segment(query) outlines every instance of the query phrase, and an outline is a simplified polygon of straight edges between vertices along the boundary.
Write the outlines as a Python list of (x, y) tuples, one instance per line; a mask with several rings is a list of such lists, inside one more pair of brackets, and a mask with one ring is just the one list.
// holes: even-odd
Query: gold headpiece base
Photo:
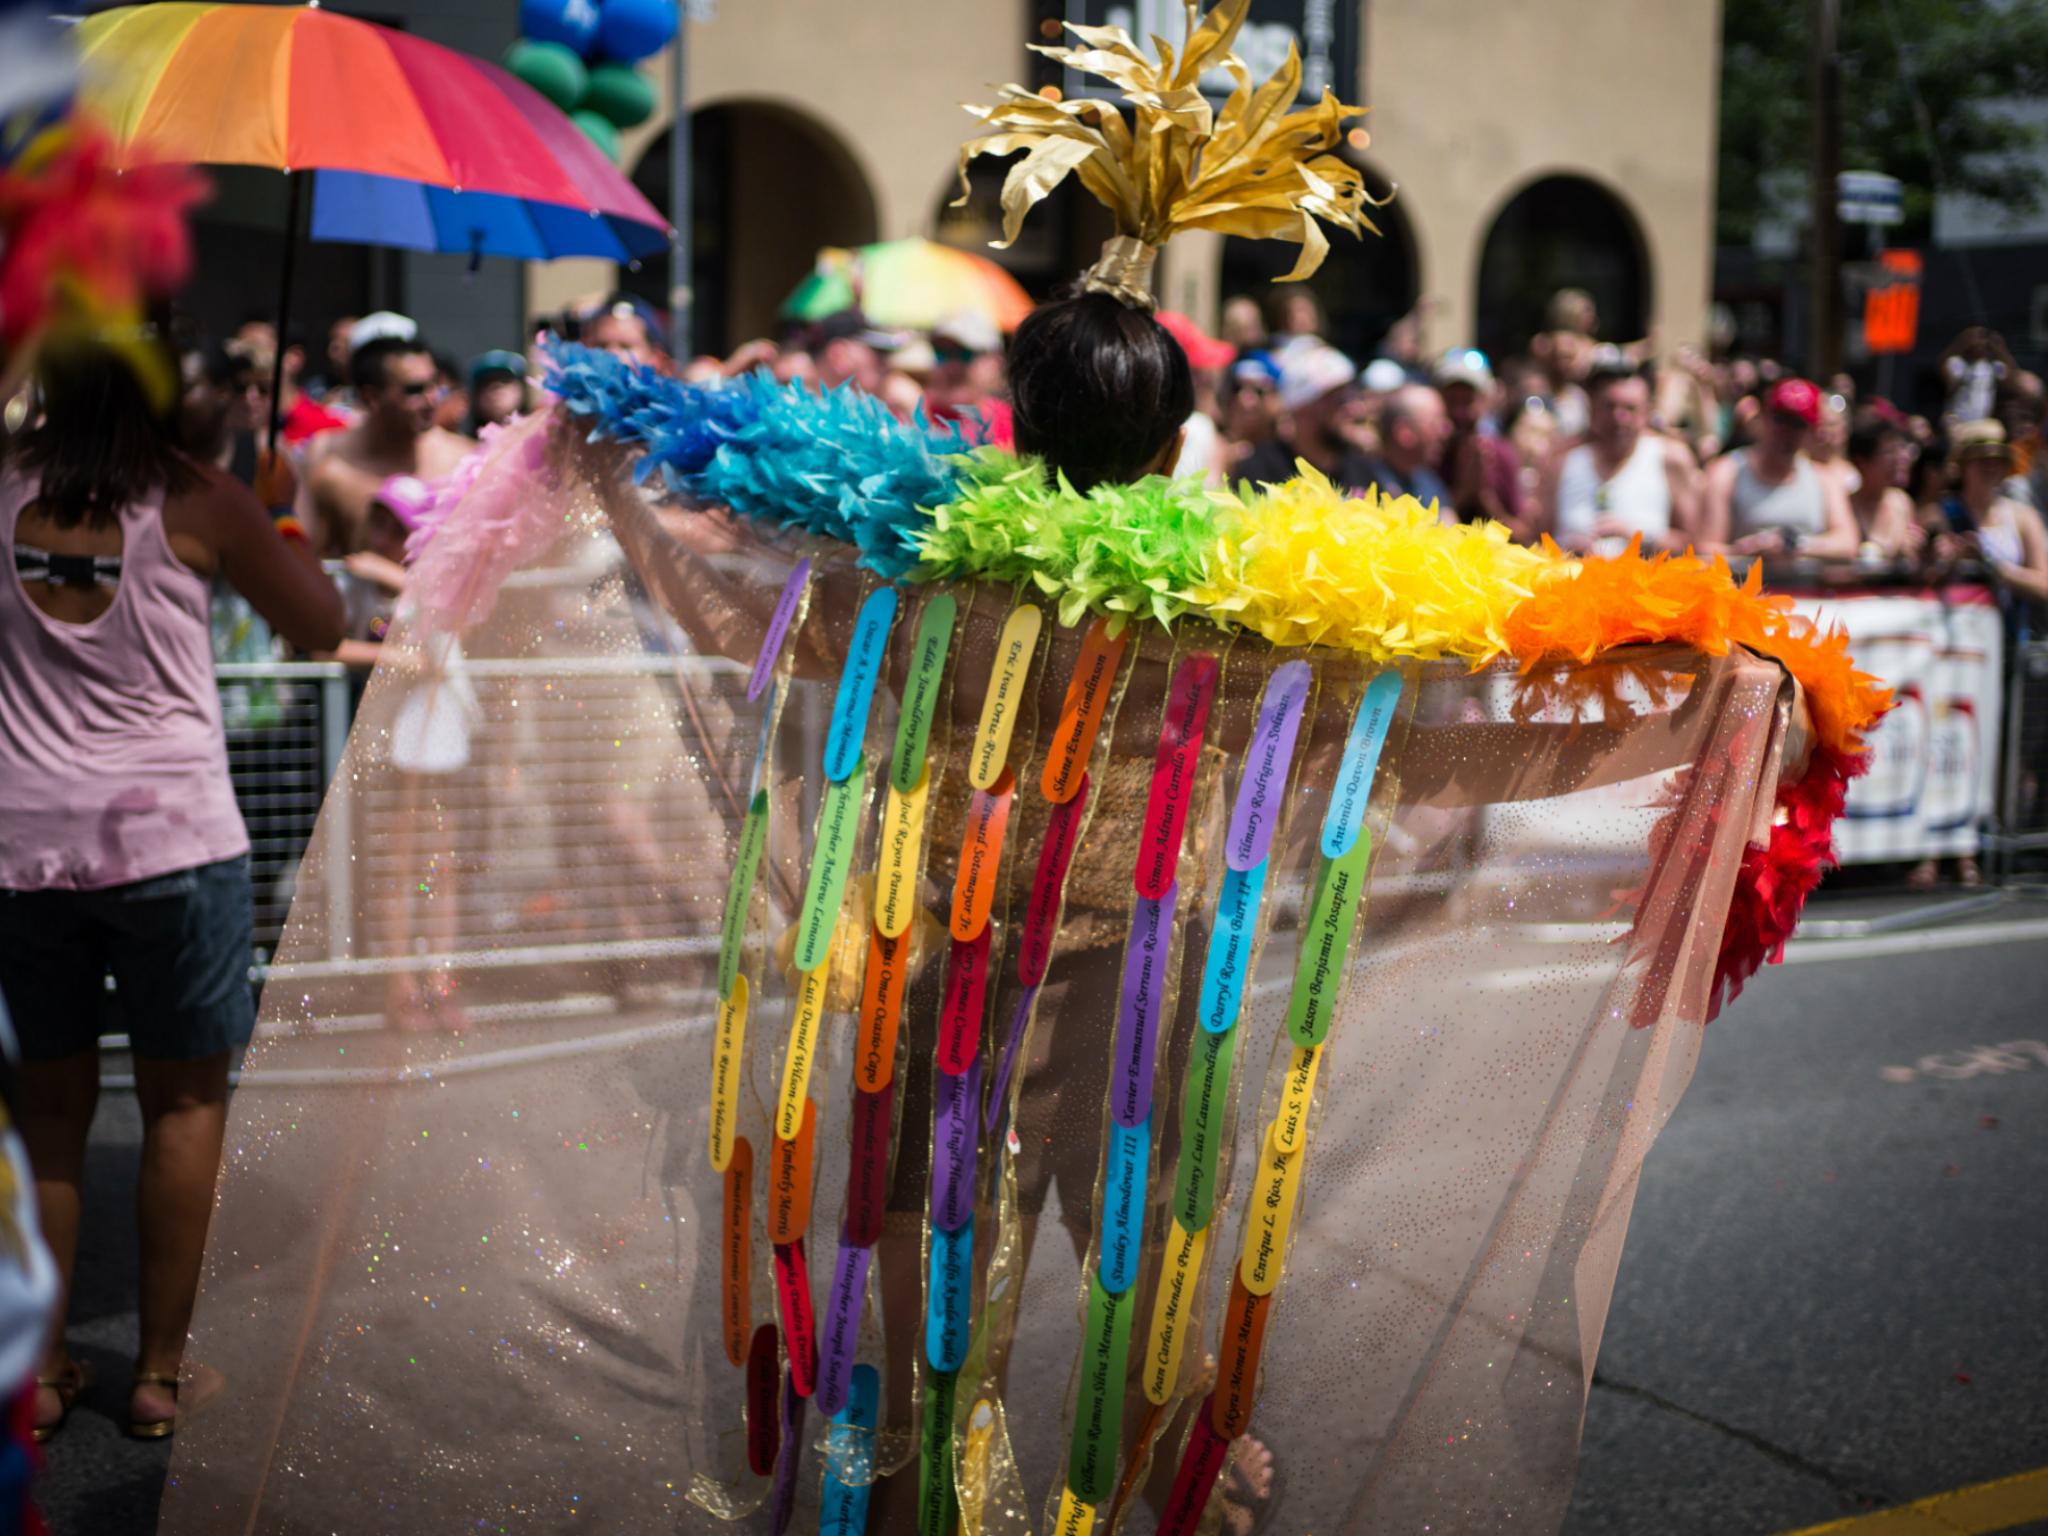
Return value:
[(1104, 242), (1099, 260), (1082, 275), (1081, 286), (1084, 292), (1109, 294), (1127, 306), (1149, 312), (1157, 307), (1152, 288), (1152, 275), (1161, 247), (1149, 244), (1133, 236), (1119, 235)]

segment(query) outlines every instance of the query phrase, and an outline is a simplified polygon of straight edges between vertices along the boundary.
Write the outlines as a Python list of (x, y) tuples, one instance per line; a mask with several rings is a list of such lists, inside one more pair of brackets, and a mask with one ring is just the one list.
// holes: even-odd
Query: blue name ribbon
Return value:
[(1264, 861), (1246, 870), (1227, 870), (1221, 885), (1213, 929), (1206, 955), (1198, 1015), (1202, 1028), (1215, 1035), (1229, 1030), (1237, 1021), (1251, 958), (1268, 865)]
[(1104, 1291), (1119, 1296), (1129, 1290), (1137, 1276), (1141, 1255), (1150, 1136), (1150, 1115), (1136, 1127), (1126, 1128), (1111, 1121), (1103, 1201), (1103, 1224), (1097, 1274)]
[(899, 600), (894, 586), (882, 586), (872, 591), (860, 609), (843, 668), (826, 739), (824, 761), (827, 778), (834, 783), (843, 781), (853, 770), (860, 757), (873, 696)]
[(828, 1431), (820, 1519), (820, 1536), (863, 1536), (870, 1493), (875, 1474), (874, 1438), (878, 1422), (879, 1378), (876, 1367), (861, 1363), (852, 1369), (846, 1402), (832, 1418)]
[(931, 1233), (926, 1334), (927, 1361), (934, 1371), (949, 1372), (959, 1369), (968, 1344), (974, 1222), (970, 1219), (951, 1234), (934, 1228)]
[(1405, 680), (1398, 670), (1389, 669), (1376, 675), (1367, 686), (1356, 709), (1340, 767), (1323, 824), (1320, 846), (1323, 856), (1336, 861), (1350, 852), (1360, 834), (1378, 763)]

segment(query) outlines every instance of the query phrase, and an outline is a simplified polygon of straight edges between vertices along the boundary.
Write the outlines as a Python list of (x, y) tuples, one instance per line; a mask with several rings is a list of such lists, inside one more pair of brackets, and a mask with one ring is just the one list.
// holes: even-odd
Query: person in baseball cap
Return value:
[(1712, 550), (1738, 555), (1773, 557), (1796, 553), (1806, 558), (1847, 559), (1855, 556), (1861, 536), (1842, 480), (1822, 474), (1806, 452), (1809, 436), (1820, 419), (1822, 402), (1819, 388), (1804, 378), (1784, 377), (1768, 388), (1755, 442), (1715, 460), (1707, 472), (1701, 544)]
[(1358, 369), (1348, 356), (1328, 344), (1305, 338), (1275, 355), (1279, 374), (1279, 404), (1287, 419), (1282, 433), (1247, 455), (1237, 466), (1238, 477), (1262, 484), (1282, 483), (1296, 474), (1296, 459), (1307, 460), (1344, 492), (1362, 492), (1375, 483), (1373, 462), (1343, 432), (1347, 416), (1358, 403)]
[(1765, 411), (1767, 416), (1783, 416), (1789, 420), (1795, 419), (1809, 430), (1819, 423), (1822, 403), (1820, 389), (1805, 378), (1789, 377), (1776, 381), (1765, 394)]

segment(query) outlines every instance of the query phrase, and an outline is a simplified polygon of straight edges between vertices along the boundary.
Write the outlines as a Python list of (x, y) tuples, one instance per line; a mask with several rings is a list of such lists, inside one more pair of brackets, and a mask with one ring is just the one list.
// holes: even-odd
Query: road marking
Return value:
[(1835, 1532), (1855, 1536), (1970, 1536), (2006, 1530), (2029, 1521), (2048, 1517), (2048, 1466), (2036, 1470), (1935, 1495), (1888, 1510), (1799, 1529), (1782, 1536), (1834, 1536)]
[(1960, 949), (2019, 942), (2048, 940), (2048, 917), (1969, 925), (1948, 926), (1858, 938), (1795, 941), (1787, 946), (1784, 964), (1878, 957), (1936, 951), (1947, 952)]
[(1887, 1066), (1880, 1069), (1880, 1078), (1891, 1083), (1908, 1084), (1924, 1076), (1950, 1080), (1962, 1080), (1988, 1073), (1996, 1075), (2029, 1071), (2037, 1067), (2048, 1067), (2048, 1041), (2024, 1040), (1992, 1045), (1976, 1045), (1949, 1052), (1937, 1052), (1922, 1057), (1913, 1066)]

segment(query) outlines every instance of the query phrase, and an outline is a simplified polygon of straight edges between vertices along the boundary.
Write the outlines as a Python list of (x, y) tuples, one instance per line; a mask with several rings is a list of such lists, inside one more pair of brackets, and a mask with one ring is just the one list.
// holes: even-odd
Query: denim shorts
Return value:
[(247, 854), (227, 860), (98, 890), (0, 890), (0, 987), (26, 1062), (52, 1061), (94, 1049), (103, 1033), (126, 1032), (135, 1057), (176, 1061), (199, 1060), (246, 1045), (253, 1031), (251, 881)]

